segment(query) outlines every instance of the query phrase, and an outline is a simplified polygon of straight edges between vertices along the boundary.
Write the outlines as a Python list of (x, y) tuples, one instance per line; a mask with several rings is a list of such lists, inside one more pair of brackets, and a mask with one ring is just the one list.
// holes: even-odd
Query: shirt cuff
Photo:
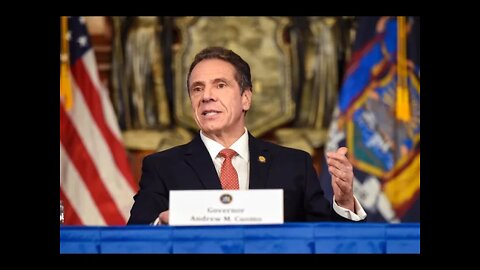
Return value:
[(157, 217), (154, 222), (150, 223), (150, 225), (154, 226), (158, 226), (162, 225), (160, 221), (160, 219), (161, 218)]
[(350, 210), (345, 208), (338, 205), (335, 200), (335, 196), (333, 196), (333, 208), (336, 213), (345, 218), (354, 221), (359, 221), (365, 219), (367, 215), (363, 208), (358, 201), (354, 195), (355, 206), (355, 209), (357, 213), (355, 213)]

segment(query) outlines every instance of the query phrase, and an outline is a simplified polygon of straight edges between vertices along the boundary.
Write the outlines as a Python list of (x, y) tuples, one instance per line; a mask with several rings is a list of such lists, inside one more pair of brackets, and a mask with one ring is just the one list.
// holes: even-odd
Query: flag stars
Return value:
[(86, 21), (85, 17), (80, 17), (79, 20), (81, 24), (85, 24)]
[(77, 41), (80, 45), (81, 47), (85, 47), (87, 44), (87, 37), (85, 36), (80, 36), (77, 40)]

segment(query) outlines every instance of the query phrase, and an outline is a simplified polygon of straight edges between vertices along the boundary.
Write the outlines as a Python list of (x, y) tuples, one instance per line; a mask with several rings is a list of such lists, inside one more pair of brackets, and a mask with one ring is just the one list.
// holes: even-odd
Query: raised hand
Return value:
[(348, 209), (355, 213), (355, 204), (353, 194), (353, 167), (346, 156), (348, 149), (345, 147), (341, 147), (335, 152), (327, 152), (327, 158), (328, 170), (332, 177), (332, 186), (335, 197), (336, 203), (340, 206)]

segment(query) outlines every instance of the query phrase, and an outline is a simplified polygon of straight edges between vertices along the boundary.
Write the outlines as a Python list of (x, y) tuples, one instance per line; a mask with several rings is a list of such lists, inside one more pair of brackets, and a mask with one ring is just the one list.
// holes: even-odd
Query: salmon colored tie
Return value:
[(232, 164), (231, 159), (236, 155), (237, 155), (236, 151), (235, 151), (231, 149), (224, 149), (219, 152), (219, 155), (225, 158), (221, 168), (220, 178), (221, 184), (223, 189), (230, 189), (238, 190), (239, 188), (238, 176), (237, 172)]

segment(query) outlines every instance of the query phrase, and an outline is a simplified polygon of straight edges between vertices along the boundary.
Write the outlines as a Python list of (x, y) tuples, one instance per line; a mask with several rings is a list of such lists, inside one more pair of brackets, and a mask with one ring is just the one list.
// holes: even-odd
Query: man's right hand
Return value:
[(169, 223), (169, 210), (167, 210), (165, 211), (160, 213), (159, 217), (160, 221), (161, 224), (168, 225)]

